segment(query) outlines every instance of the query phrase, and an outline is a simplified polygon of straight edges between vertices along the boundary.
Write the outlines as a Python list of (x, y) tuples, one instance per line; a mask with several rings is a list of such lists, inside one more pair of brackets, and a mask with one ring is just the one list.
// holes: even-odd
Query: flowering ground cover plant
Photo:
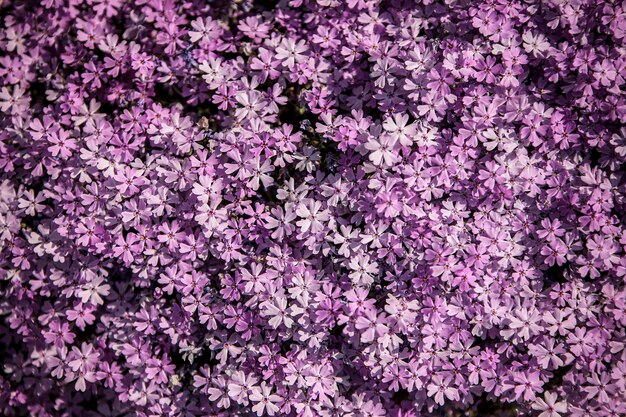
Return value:
[(592, 0), (283, 0), (278, 2), (202, 0), (3, 0), (0, 13), (0, 416), (287, 416), (404, 417), (456, 415), (626, 416), (626, 202), (625, 197), (626, 123), (626, 7), (623, 2)]

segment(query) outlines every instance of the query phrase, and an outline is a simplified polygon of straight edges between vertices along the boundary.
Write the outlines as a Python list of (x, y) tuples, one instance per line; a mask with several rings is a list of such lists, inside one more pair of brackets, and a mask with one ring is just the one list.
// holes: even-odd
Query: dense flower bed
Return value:
[(284, 0), (279, 2), (175, 0), (3, 0), (0, 9), (0, 416), (340, 416), (345, 417), (518, 414), (542, 416), (617, 416), (626, 414), (626, 201), (625, 4), (619, 1), (581, 0), (391, 0)]

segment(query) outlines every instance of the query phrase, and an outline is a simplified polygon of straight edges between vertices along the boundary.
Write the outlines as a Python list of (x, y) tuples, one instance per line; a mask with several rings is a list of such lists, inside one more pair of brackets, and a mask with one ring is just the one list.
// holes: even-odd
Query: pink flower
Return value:
[(44, 338), (47, 343), (52, 343), (59, 348), (61, 348), (67, 344), (71, 345), (74, 341), (76, 335), (70, 331), (70, 327), (68, 323), (62, 323), (58, 320), (54, 320), (49, 323), (49, 330), (43, 333)]
[(515, 399), (517, 400), (523, 397), (524, 401), (528, 401), (533, 400), (536, 396), (536, 394), (542, 392), (543, 382), (540, 380), (538, 372), (514, 372), (513, 380)]
[(274, 300), (274, 302), (265, 304), (265, 308), (262, 314), (266, 317), (271, 317), (268, 322), (273, 328), (277, 328), (283, 324), (288, 328), (292, 327), (294, 321), (289, 315), (287, 308), (287, 300), (283, 298), (278, 298)]
[(405, 114), (394, 114), (392, 118), (385, 119), (382, 125), (385, 130), (395, 137), (395, 138), (402, 146), (411, 146), (413, 142), (413, 138), (416, 133), (416, 127), (415, 123), (408, 124), (409, 116)]
[(533, 410), (541, 411), (540, 417), (559, 417), (562, 415), (558, 413), (565, 413), (568, 411), (567, 402), (557, 402), (558, 396), (554, 393), (546, 391), (544, 395), (545, 400), (538, 397), (531, 406)]
[(276, 58), (281, 61), (285, 66), (290, 68), (303, 59), (303, 54), (308, 48), (305, 41), (301, 40), (296, 43), (293, 39), (289, 38), (284, 38), (276, 49)]
[(164, 384), (168, 382), (168, 377), (173, 374), (176, 367), (171, 363), (167, 354), (164, 354), (161, 359), (150, 358), (147, 362), (146, 373), (148, 380), (154, 380), (155, 383), (160, 384)]
[(93, 315), (94, 308), (88, 307), (81, 303), (80, 303), (73, 308), (67, 311), (67, 316), (68, 320), (75, 322), (77, 327), (82, 330), (85, 330), (86, 325), (90, 325), (93, 324), (96, 318), (94, 314)]
[(116, 363), (102, 362), (100, 365), (100, 371), (96, 372), (96, 379), (104, 381), (104, 386), (108, 388), (117, 388), (121, 382), (123, 378), (123, 374), (121, 372), (121, 367)]
[(135, 260), (134, 256), (141, 252), (141, 244), (136, 234), (132, 233), (128, 233), (125, 238), (122, 234), (119, 234), (115, 240), (115, 243), (113, 247), (113, 256), (120, 257), (127, 267)]
[(383, 314), (378, 315), (375, 309), (369, 309), (363, 312), (363, 316), (359, 316), (356, 321), (355, 326), (358, 330), (362, 330), (360, 338), (363, 343), (373, 342), (377, 338), (387, 333), (388, 329), (386, 322), (385, 315)]
[(78, 147), (75, 139), (70, 137), (68, 132), (64, 130), (60, 130), (57, 132), (50, 132), (48, 135), (48, 140), (52, 145), (48, 147), (48, 150), (54, 158), (55, 157), (59, 156), (63, 159), (68, 159)]
[(296, 222), (296, 225), (300, 227), (301, 233), (305, 233), (310, 230), (310, 232), (314, 234), (322, 231), (324, 227), (323, 223), (329, 219), (328, 209), (322, 209), (322, 202), (314, 200), (309, 200), (308, 204), (302, 203), (296, 209), (296, 214), (303, 219)]
[(279, 411), (282, 399), (279, 395), (271, 394), (271, 388), (262, 380), (260, 387), (256, 386), (253, 388), (249, 398), (255, 405), (252, 406), (252, 411), (256, 412), (259, 417), (266, 413), (271, 417)]
[(104, 278), (100, 276), (96, 277), (90, 282), (80, 291), (79, 290), (78, 295), (83, 303), (90, 302), (94, 305), (97, 305), (105, 303), (101, 296), (108, 296), (110, 289), (110, 285), (106, 284), (101, 285), (104, 281)]
[(396, 147), (397, 139), (396, 137), (389, 135), (382, 135), (375, 139), (371, 138), (364, 146), (366, 150), (372, 151), (369, 155), (369, 160), (373, 162), (376, 165), (380, 165), (390, 167), (397, 159), (396, 153), (394, 151)]
[(459, 395), (458, 390), (454, 388), (449, 386), (452, 378), (448, 376), (444, 378), (442, 375), (437, 374), (432, 377), (432, 382), (427, 385), (427, 395), (434, 398), (435, 402), (440, 405), (444, 405), (444, 399), (447, 398), (453, 401), (457, 401), (460, 399)]
[(125, 167), (122, 173), (115, 174), (113, 177), (114, 180), (118, 182), (117, 189), (123, 194), (128, 195), (132, 195), (137, 193), (140, 189), (139, 187), (146, 184), (146, 179), (143, 177), (141, 172), (133, 168)]

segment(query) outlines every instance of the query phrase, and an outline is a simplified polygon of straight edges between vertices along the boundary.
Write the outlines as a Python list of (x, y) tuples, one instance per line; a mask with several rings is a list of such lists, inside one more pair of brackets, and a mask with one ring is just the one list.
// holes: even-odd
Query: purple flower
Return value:
[(625, 414), (626, 254), (624, 158), (625, 154), (626, 12), (616, 1), (443, 1), (399, 2), (311, 0), (212, 2), (134, 1), (2, 2), (0, 43), (0, 415), (62, 415), (301, 416), (424, 416), (493, 413), (541, 416), (615, 416)]

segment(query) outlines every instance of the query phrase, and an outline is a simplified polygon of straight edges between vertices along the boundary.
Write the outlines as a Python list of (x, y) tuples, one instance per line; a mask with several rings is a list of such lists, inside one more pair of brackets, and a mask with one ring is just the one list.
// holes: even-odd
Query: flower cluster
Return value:
[(623, 416), (626, 412), (626, 3), (614, 0), (282, 0), (275, 3), (249, 0), (4, 0), (0, 11), (0, 416), (242, 416), (355, 417), (464, 415)]

